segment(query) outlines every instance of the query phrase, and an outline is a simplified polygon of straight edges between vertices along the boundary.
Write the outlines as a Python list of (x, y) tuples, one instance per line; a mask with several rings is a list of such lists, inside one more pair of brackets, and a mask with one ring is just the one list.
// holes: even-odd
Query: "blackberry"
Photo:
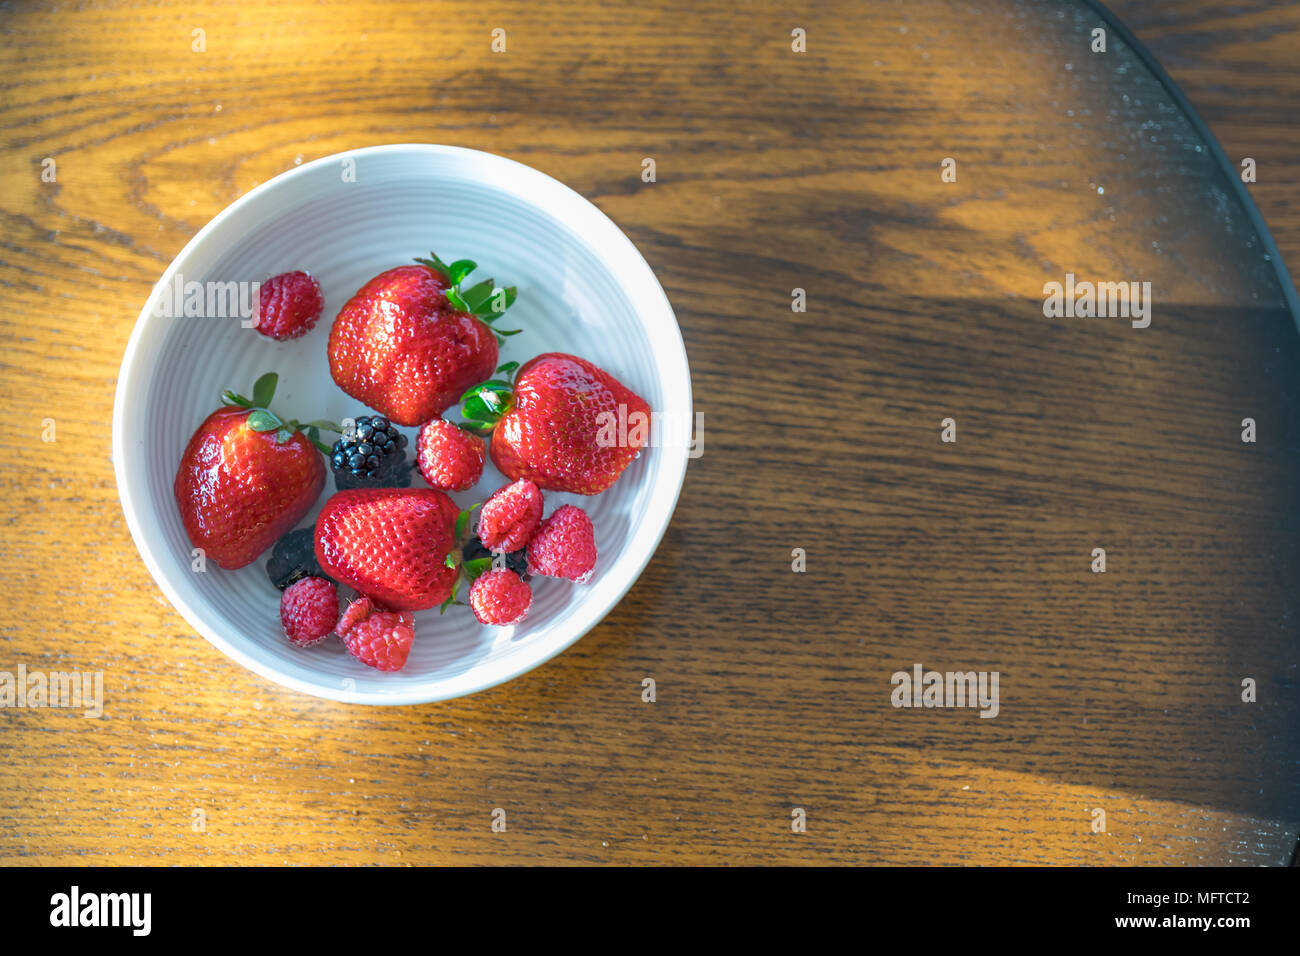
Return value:
[(335, 442), (331, 449), (330, 462), (337, 490), (370, 487), (409, 487), (411, 479), (411, 464), (406, 458), (407, 437), (403, 434), (382, 415), (359, 416), (350, 431)]
[(356, 477), (347, 469), (335, 473), (335, 488), (340, 491), (355, 488), (365, 488), (388, 487), (401, 488), (410, 487), (415, 461), (405, 460), (371, 477), (361, 478)]
[[(508, 569), (513, 571), (523, 580), (527, 582), (530, 578), (525, 547), (505, 555), (505, 564)], [(462, 549), (462, 559), (466, 561), (484, 558), (492, 558), (497, 557), (484, 546), (478, 537), (474, 536), (465, 543)]]
[(314, 527), (306, 527), (288, 533), (278, 540), (274, 546), (266, 568), (268, 576), (275, 587), (282, 591), (303, 577), (319, 577), (328, 579), (314, 556)]

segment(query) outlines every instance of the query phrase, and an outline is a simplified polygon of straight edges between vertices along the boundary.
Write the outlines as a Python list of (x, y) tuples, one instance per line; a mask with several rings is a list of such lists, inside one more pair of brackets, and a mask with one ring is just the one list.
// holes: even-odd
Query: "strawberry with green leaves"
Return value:
[(447, 495), (435, 489), (364, 488), (339, 491), (327, 501), (316, 521), (315, 556), (325, 574), (394, 611), (412, 611), (436, 607), (450, 598), (459, 573), (456, 565), (459, 510)]
[(316, 502), (325, 481), (325, 466), (317, 449), (325, 450), (320, 440), (320, 429), (336, 430), (340, 427), (324, 420), (305, 424), (282, 418), (269, 409), (279, 377), (269, 372), (255, 383), (252, 400), (227, 390), (222, 397), (225, 406), (209, 415), (193, 434), (183, 452), (174, 482), (174, 493), (184, 527), (193, 545), (221, 568), (235, 569), (248, 565), (291, 529)]
[(415, 426), (434, 419), (455, 403), (466, 388), (491, 376), (497, 364), (500, 343), (520, 330), (497, 330), (492, 325), (516, 301), (515, 287), (498, 288), (490, 278), (463, 290), (460, 283), (478, 267), (469, 259), (446, 263), (432, 253), (428, 259), (415, 259), (417, 264), (392, 268), (371, 279), (343, 306), (333, 324), (327, 349), (332, 377), (342, 390), (401, 425)]
[[(464, 426), (481, 434), (492, 434), (489, 453), (496, 467), (511, 480), (529, 479), (542, 489), (593, 495), (603, 492), (617, 480), (649, 438), (650, 410), (647, 402), (593, 363), (567, 353), (546, 353), (531, 360), (518, 369), (513, 382), (494, 378), (468, 390), (462, 397)], [(514, 362), (499, 367), (498, 374), (514, 371)]]

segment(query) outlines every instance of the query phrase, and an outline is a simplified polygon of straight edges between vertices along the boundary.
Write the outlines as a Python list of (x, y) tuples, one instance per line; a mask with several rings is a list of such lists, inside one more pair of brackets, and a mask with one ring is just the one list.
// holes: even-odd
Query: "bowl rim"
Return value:
[[(684, 447), (679, 454), (665, 457), (661, 482), (673, 481), (673, 490), (658, 528), (644, 537), (645, 544), (629, 543), (628, 548), (641, 550), (634, 569), (624, 586), (612, 593), (597, 614), (576, 628), (574, 633), (539, 649), (487, 678), (469, 679), (476, 671), (473, 666), (458, 676), (389, 692), (355, 690), (342, 681), (318, 683), (284, 671), (246, 651), (237, 639), (228, 638), (206, 623), (200, 613), (175, 586), (146, 535), (139, 515), (151, 505), (140, 480), (129, 474), (124, 438), (129, 393), (148, 383), (137, 383), (143, 373), (135, 364), (150, 322), (166, 320), (152, 315), (153, 290), (167, 286), (204, 241), (239, 210), (294, 179), (310, 175), (322, 166), (384, 154), (411, 153), (458, 158), (464, 161), (498, 166), (505, 173), (535, 181), (566, 201), (579, 203), (607, 235), (598, 237), (604, 249), (629, 257), (629, 267), (644, 269), (659, 297), (652, 303), (637, 302), (636, 313), (660, 312), (671, 322), (682, 371), (682, 389), (677, 398), (684, 406), (688, 422), (694, 420), (690, 367), (677, 317), (659, 279), (640, 251), (611, 218), (587, 198), (550, 175), (508, 157), (467, 147), (424, 143), (398, 143), (362, 147), (324, 156), (280, 173), (234, 200), (202, 227), (175, 256), (155, 284), (136, 319), (121, 362), (115, 390), (112, 423), (112, 457), (119, 500), (136, 550), (163, 594), (193, 629), (226, 655), (267, 680), (311, 696), (343, 702), (380, 706), (397, 706), (436, 702), (475, 694), (513, 679), (553, 659), (588, 633), (618, 605), (641, 576), (670, 526), (683, 485), (688, 457)], [(581, 235), (583, 243), (596, 247), (593, 236)], [(662, 452), (675, 450), (670, 446), (658, 449)]]

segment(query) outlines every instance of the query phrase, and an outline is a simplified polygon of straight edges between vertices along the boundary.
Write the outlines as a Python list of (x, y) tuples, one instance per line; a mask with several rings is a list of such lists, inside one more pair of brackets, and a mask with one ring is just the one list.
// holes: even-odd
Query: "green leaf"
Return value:
[(454, 549), (453, 551), (449, 551), (444, 560), (444, 564), (447, 568), (452, 569), (456, 568), (458, 564)]
[(262, 408), (269, 408), (274, 397), (278, 382), (278, 375), (274, 372), (268, 372), (255, 381), (253, 389), (253, 404)]
[(490, 408), (479, 394), (474, 394), (464, 402), (462, 412), (466, 418), (482, 421), (493, 420), (499, 416)]
[(458, 514), (455, 527), (455, 534), (458, 541), (465, 537), (472, 514), (474, 510), (480, 507), (482, 503), (476, 503), (469, 508), (461, 511)]
[(283, 422), (273, 414), (265, 409), (256, 409), (249, 414), (247, 421), (248, 427), (255, 431), (266, 432), (284, 428)]
[(494, 332), (500, 336), (511, 336), (519, 334), (523, 331), (522, 329), (510, 330), (498, 330), (494, 329)]
[(326, 420), (315, 420), (306, 424), (310, 427), (314, 427), (323, 430), (341, 434), (343, 433), (343, 427), (337, 423)]
[(507, 381), (494, 379), (471, 387), (461, 397), (462, 415), (468, 422), (460, 423), (460, 427), (475, 434), (482, 435), (490, 434), (497, 421), (513, 407), (513, 389)]
[(319, 446), (321, 444), (319, 430), (314, 426), (307, 426), (307, 434), (310, 440)]
[(477, 263), (471, 260), (464, 259), (455, 261), (448, 267), (449, 277), (454, 285), (458, 286), (463, 279), (477, 268)]
[(463, 572), (467, 580), (473, 581), (483, 573), (491, 568), (493, 561), (492, 557), (483, 557), (485, 558), (474, 559), (464, 562), (462, 566)]
[(503, 313), (513, 305), (517, 297), (517, 288), (512, 286), (501, 290), (494, 291), (491, 303), (492, 311), (498, 314)]
[(496, 374), (503, 374), (510, 375), (519, 367), (519, 363), (512, 361), (502, 365), (496, 369)]
[(277, 444), (283, 444), (290, 440), (294, 433), (292, 429), (286, 428), (282, 428), (277, 431)]
[(223, 404), (248, 408), (253, 407), (253, 402), (243, 396), (236, 393), (230, 390), (227, 390), (222, 393), (221, 399)]
[(429, 258), (416, 258), (414, 261), (432, 268), (441, 273), (450, 280), (451, 274), (450, 267), (439, 258), (432, 250)]
[(501, 392), (510, 392), (513, 390), (511, 384), (505, 381), (498, 379), (494, 379), (476, 384), (467, 389), (461, 396), (459, 401), (463, 403), (473, 396), (477, 394), (482, 390), (489, 387), (494, 390)]
[(494, 280), (488, 279), (466, 290), (461, 291), (462, 300), (469, 306), (470, 311), (477, 313), (481, 307), (490, 297), (494, 288)]
[(509, 411), (513, 404), (513, 393), (508, 384), (503, 382), (494, 380), (474, 387), (467, 394), (462, 407), (462, 415), (468, 419), (494, 423)]
[(460, 583), (460, 577), (459, 574), (453, 582), (452, 589), (449, 596), (440, 606), (440, 614), (445, 612), (448, 607), (454, 605), (459, 605), (462, 603), (455, 600), (456, 598)]
[(330, 447), (318, 441), (312, 441), (313, 445), (321, 452), (328, 457), (331, 453)]
[(453, 287), (445, 290), (444, 294), (450, 304), (455, 308), (464, 312), (471, 311), (456, 289)]
[(496, 288), (480, 303), (475, 311), (478, 316), (486, 321), (491, 321), (503, 314), (513, 305), (517, 297), (517, 292), (514, 286), (503, 289)]

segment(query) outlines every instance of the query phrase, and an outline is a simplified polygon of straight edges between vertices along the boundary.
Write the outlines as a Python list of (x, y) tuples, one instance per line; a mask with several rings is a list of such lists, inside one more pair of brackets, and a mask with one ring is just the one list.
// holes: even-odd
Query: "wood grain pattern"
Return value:
[[(1035, 41), (1059, 5), (843, 2), (795, 12), (776, 4), (233, 2), (0, 5), (0, 216), (0, 393), (11, 425), (0, 433), (0, 569), (10, 601), (0, 628), (0, 669), (104, 670), (106, 710), (100, 721), (51, 710), (0, 710), (0, 863), (1282, 863), (1298, 836), (1295, 575), (1300, 566), (1297, 332), (1271, 296), (1252, 301), (1254, 262), (1170, 171), (1194, 161), (1137, 142), (1124, 162), (1105, 144), (1131, 127), (1109, 121), (1096, 61), (1065, 59)], [(110, 462), (112, 389), (131, 326), (156, 277), (195, 231), (240, 194), (299, 162), (367, 144), (447, 141), (509, 155), (562, 179), (606, 210), (646, 254), (677, 310), (707, 431), (657, 557), (615, 613), (560, 658), (511, 683), (468, 699), (413, 708), (371, 709), (309, 699), (260, 680), (196, 637), (155, 588), (124, 527)], [(1181, 0), (1157, 14), (1134, 2), (1115, 7), (1165, 63), (1233, 155), (1258, 158), (1256, 198), (1289, 263), (1300, 262), (1298, 7)], [(1146, 331), (1115, 319), (1064, 324), (1043, 318), (1041, 284), (1066, 272), (1154, 281), (1160, 312)], [(1002, 714), (891, 708), (889, 676), (912, 665), (1002, 672)], [(1243, 676), (1259, 680), (1259, 703), (1239, 702)], [(1238, 440), (1244, 416), (1261, 423), (1257, 445)], [(1093, 547), (1108, 549), (1107, 574), (1088, 572)], [(57, 442), (33, 445), (44, 419), (56, 420)], [(957, 418), (959, 442), (938, 441), (943, 417)], [(790, 52), (791, 28), (808, 30), (808, 53)], [(939, 181), (944, 156), (958, 158), (958, 182)], [(507, 53), (489, 52), (492, 28), (507, 30)], [(794, 807), (807, 809), (808, 832), (790, 832)], [(808, 312), (790, 311), (792, 288), (807, 290)], [(640, 180), (644, 156), (657, 159), (657, 183)], [(795, 547), (807, 549), (807, 573), (790, 572)], [(508, 832), (491, 832), (493, 808), (507, 810)], [(1107, 833), (1090, 832), (1094, 808), (1107, 811)], [(645, 676), (659, 685), (655, 704), (640, 700)], [(56, 160), (57, 182), (41, 182), (43, 159)]]

